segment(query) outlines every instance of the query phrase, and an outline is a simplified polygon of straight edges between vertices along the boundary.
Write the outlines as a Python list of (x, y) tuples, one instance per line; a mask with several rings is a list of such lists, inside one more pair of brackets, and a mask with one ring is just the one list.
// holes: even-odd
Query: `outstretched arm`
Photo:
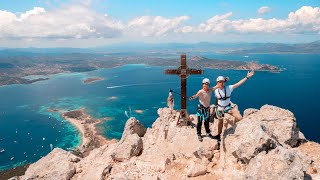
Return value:
[(200, 91), (197, 92), (197, 93), (189, 98), (189, 100), (193, 100), (199, 96)]
[(208, 90), (212, 91), (218, 88), (218, 85), (216, 85)]
[(237, 83), (233, 85), (233, 89), (237, 88), (238, 87), (243, 84), (243, 83), (254, 75), (254, 70), (249, 71), (251, 72), (248, 71), (247, 76), (241, 80)]

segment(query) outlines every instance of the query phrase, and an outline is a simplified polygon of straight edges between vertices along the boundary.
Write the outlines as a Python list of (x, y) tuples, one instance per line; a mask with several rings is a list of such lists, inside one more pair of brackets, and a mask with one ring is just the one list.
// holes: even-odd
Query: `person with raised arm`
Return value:
[(218, 126), (218, 133), (216, 136), (212, 136), (216, 139), (221, 140), (220, 136), (222, 132), (223, 124), (223, 118), (225, 113), (229, 114), (235, 118), (235, 122), (241, 121), (242, 117), (238, 109), (237, 105), (232, 103), (231, 100), (231, 95), (234, 89), (238, 88), (240, 86), (254, 75), (254, 71), (252, 70), (247, 72), (247, 76), (235, 84), (231, 85), (225, 85), (225, 84), (229, 79), (228, 77), (218, 76), (216, 80), (217, 84), (217, 89), (215, 89), (214, 93), (217, 101), (216, 102), (216, 117), (217, 117), (219, 121)]

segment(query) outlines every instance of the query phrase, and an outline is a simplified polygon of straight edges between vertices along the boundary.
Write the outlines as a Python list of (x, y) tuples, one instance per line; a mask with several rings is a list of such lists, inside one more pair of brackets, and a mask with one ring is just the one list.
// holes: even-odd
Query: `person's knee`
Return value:
[(238, 114), (235, 116), (234, 115), (236, 122), (237, 122), (241, 121), (243, 118), (240, 113)]

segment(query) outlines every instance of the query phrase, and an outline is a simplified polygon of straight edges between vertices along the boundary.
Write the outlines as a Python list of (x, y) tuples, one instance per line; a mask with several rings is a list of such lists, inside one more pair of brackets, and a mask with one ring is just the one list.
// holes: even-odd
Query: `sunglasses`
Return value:
[(218, 83), (224, 83), (226, 81), (218, 81)]
[(206, 85), (211, 85), (208, 83), (202, 83)]

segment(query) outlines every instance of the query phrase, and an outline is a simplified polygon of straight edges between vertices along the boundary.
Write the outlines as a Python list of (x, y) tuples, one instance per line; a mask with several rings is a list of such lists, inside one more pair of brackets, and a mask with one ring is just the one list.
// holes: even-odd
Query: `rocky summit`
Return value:
[[(244, 119), (236, 124), (230, 116), (226, 115), (224, 123), (224, 129), (220, 143), (205, 136), (202, 143), (198, 141), (194, 125), (197, 121), (195, 115), (191, 115), (193, 121), (190, 126), (177, 126), (176, 123), (179, 117), (179, 112), (165, 108), (158, 109), (159, 116), (150, 128), (145, 128), (135, 117), (127, 120), (121, 140), (113, 144), (106, 145), (93, 150), (84, 158), (78, 157), (67, 151), (57, 148), (28, 168), (24, 176), (13, 178), (22, 180), (33, 179), (86, 179), (90, 180), (111, 179), (189, 179), (295, 179), (320, 179), (320, 145), (313, 142), (308, 142), (299, 130), (294, 114), (287, 110), (265, 104), (261, 109), (247, 109), (244, 113)], [(216, 135), (218, 119), (209, 125), (213, 135)]]

